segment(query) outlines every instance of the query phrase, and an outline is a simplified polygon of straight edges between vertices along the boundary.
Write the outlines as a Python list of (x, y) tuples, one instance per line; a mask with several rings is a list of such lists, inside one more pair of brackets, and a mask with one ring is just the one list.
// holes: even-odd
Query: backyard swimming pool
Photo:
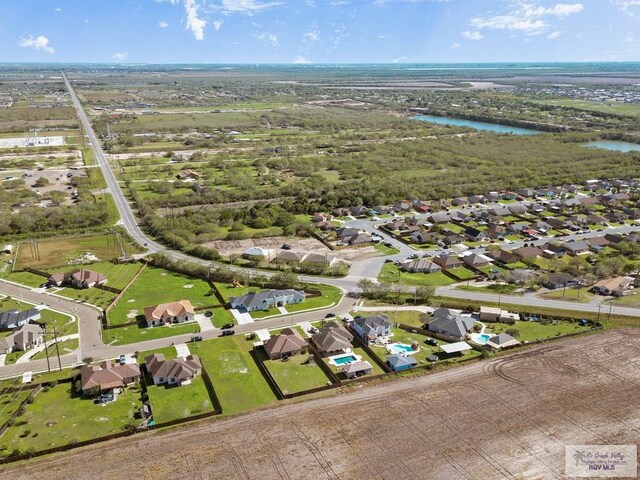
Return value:
[(418, 352), (412, 348), (411, 345), (399, 343), (393, 343), (386, 345), (387, 350), (390, 354), (401, 355), (406, 355)]
[(361, 360), (362, 356), (351, 353), (345, 353), (347, 354), (342, 354), (329, 357), (328, 360), (329, 364), (336, 366), (341, 366)]
[(471, 339), (475, 342), (484, 346), (491, 337), (491, 335), (487, 334), (471, 334)]

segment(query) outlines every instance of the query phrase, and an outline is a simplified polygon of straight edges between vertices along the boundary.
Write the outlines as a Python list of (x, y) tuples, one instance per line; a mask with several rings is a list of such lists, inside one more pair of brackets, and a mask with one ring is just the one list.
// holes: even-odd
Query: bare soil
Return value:
[(222, 241), (208, 242), (206, 246), (217, 249), (221, 255), (226, 256), (234, 253), (239, 254), (251, 247), (256, 246), (271, 249), (276, 251), (280, 251), (282, 245), (286, 243), (292, 246), (292, 251), (297, 251), (310, 253), (329, 254), (335, 255), (341, 260), (349, 262), (365, 259), (379, 254), (373, 247), (355, 248), (349, 248), (332, 251), (321, 242), (314, 238), (296, 238), (279, 236), (277, 237), (270, 237), (229, 241)]
[(149, 479), (257, 479), (261, 480), (374, 479), (558, 479), (563, 477), (566, 444), (638, 444), (640, 425), (638, 394), (640, 386), (640, 330), (636, 329), (572, 338), (438, 373), (371, 386), (360, 385), (343, 394), (274, 408), (223, 420), (215, 420), (105, 443), (20, 465), (0, 467), (2, 478), (23, 479), (40, 478), (45, 471), (48, 479)]

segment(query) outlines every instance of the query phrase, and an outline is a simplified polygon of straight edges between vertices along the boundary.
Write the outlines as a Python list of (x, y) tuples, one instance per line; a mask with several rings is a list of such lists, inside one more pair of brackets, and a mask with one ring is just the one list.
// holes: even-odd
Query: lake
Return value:
[(444, 125), (459, 126), (498, 133), (509, 133), (517, 135), (531, 135), (540, 133), (539, 131), (528, 129), (497, 124), (476, 121), (463, 119), (458, 119), (446, 117), (425, 115), (417, 115), (410, 118), (421, 121)]
[(640, 145), (628, 142), (618, 141), (603, 140), (601, 141), (595, 141), (582, 144), (584, 147), (591, 148), (597, 148), (615, 151), (623, 152), (640, 151)]

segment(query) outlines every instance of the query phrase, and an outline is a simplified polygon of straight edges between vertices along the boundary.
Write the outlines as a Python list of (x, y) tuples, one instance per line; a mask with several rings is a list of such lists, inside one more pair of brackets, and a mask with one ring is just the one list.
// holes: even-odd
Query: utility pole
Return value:
[(43, 330), (43, 335), (45, 347), (45, 352), (47, 364), (47, 369), (50, 373), (51, 370), (48, 352), (47, 340), (46, 333), (46, 323), (44, 323)]
[(62, 371), (60, 356), (59, 352), (59, 348), (57, 340), (57, 332), (55, 326), (53, 330), (54, 332), (54, 339), (56, 350), (57, 360), (58, 358), (59, 371)]

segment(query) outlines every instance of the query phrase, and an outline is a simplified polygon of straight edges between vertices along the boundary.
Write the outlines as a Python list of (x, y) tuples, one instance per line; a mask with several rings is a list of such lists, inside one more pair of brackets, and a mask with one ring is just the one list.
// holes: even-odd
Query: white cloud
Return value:
[(31, 48), (37, 50), (41, 50), (49, 54), (54, 54), (55, 52), (54, 48), (49, 45), (49, 39), (45, 36), (41, 35), (34, 38), (31, 34), (26, 38), (21, 38), (19, 44), (22, 48)]
[(223, 24), (224, 23), (223, 20), (216, 20), (212, 22), (213, 28), (214, 26), (215, 31), (219, 31)]
[(306, 58), (301, 56), (297, 56), (294, 60), (294, 63), (297, 64), (307, 64), (312, 63)]
[(528, 35), (538, 35), (549, 31), (552, 19), (559, 19), (582, 12), (584, 9), (584, 5), (580, 3), (570, 4), (558, 3), (553, 6), (545, 7), (529, 3), (517, 2), (515, 7), (506, 14), (474, 17), (470, 21), (471, 26), (478, 29), (503, 30), (526, 33)]
[(320, 35), (318, 29), (314, 26), (307, 32), (303, 34), (302, 38), (303, 42), (311, 43), (315, 43), (316, 42), (320, 39)]
[(636, 8), (640, 9), (640, 0), (610, 0), (612, 4), (618, 8), (622, 13), (630, 15), (634, 15), (636, 14), (635, 10)]
[(122, 62), (127, 60), (129, 56), (129, 52), (125, 51), (120, 51), (122, 52), (117, 52), (112, 55), (112, 58), (117, 61)]
[(277, 46), (278, 44), (278, 37), (275, 35), (269, 32), (262, 32), (256, 37), (264, 43), (266, 44), (270, 44), (273, 46)]
[(453, 43), (450, 47), (450, 48), (455, 49), (460, 48), (461, 44), (460, 42), (457, 42)]
[(633, 35), (630, 32), (625, 38), (625, 43), (629, 44), (634, 43), (635, 39)]
[(62, 10), (62, 8), (60, 7), (56, 7), (55, 9), (54, 7), (54, 12), (61, 12)]
[(184, 5), (185, 11), (187, 15), (186, 23), (187, 29), (191, 30), (193, 34), (195, 39), (200, 41), (204, 39), (204, 29), (207, 25), (207, 21), (202, 18), (198, 16), (200, 5), (194, 0), (184, 0)]
[(461, 33), (462, 37), (471, 40), (478, 41), (483, 39), (484, 37), (481, 32), (477, 31), (465, 31)]
[(555, 39), (561, 36), (562, 32), (560, 31), (556, 31), (549, 33), (547, 36), (548, 39)]
[(409, 61), (409, 57), (405, 56), (401, 56), (401, 57), (396, 58), (392, 60), (392, 63), (402, 63), (407, 61), (408, 59)]
[(263, 2), (256, 0), (222, 0), (221, 5), (221, 9), (225, 14), (236, 13), (246, 13), (250, 14), (277, 6), (282, 5), (284, 2)]
[(169, 26), (170, 25), (166, 22), (162, 21), (158, 23), (158, 25), (159, 27), (165, 29), (163, 28), (168, 28)]

